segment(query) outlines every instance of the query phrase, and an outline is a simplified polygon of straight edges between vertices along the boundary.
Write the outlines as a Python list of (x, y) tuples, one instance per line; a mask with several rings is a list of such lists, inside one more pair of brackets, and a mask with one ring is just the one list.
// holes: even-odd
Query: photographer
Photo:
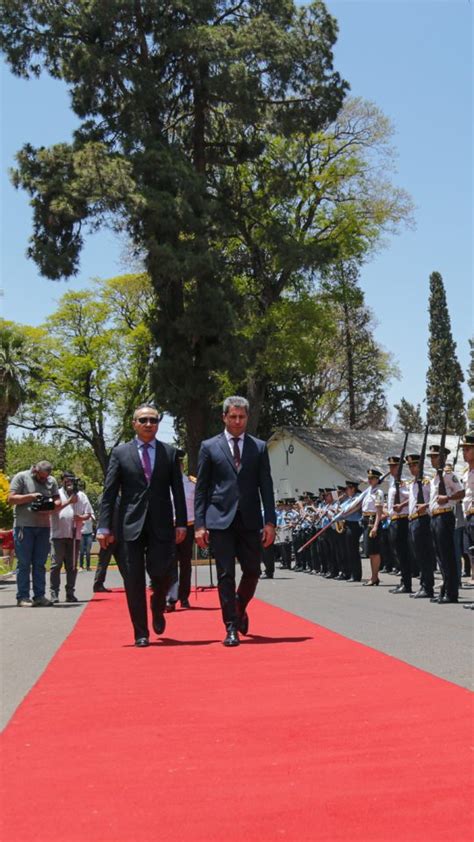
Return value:
[[(46, 582), (46, 562), (50, 547), (50, 514), (60, 505), (59, 492), (56, 480), (51, 476), (52, 466), (48, 461), (40, 461), (28, 470), (17, 473), (11, 480), (8, 498), (8, 503), (14, 507), (14, 532), (15, 550), (17, 557), (17, 606), (22, 607), (46, 607), (52, 604), (45, 596)], [(33, 599), (30, 598), (30, 574), (32, 574)]]
[(84, 492), (79, 490), (79, 481), (72, 472), (65, 472), (61, 475), (62, 486), (59, 490), (60, 503), (53, 515), (51, 521), (51, 534), (54, 550), (54, 557), (52, 561), (50, 573), (51, 601), (55, 603), (59, 603), (60, 579), (60, 574), (63, 563), (66, 571), (66, 594), (65, 601), (71, 603), (79, 602), (74, 593), (77, 573), (77, 562), (83, 524), (93, 516), (93, 509), (87, 496)]

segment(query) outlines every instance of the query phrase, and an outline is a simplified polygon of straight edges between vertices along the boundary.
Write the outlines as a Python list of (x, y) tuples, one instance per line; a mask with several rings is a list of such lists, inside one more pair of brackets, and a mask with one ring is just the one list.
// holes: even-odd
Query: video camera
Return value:
[(42, 496), (42, 497), (32, 502), (29, 507), (31, 511), (37, 512), (46, 511), (52, 511), (55, 507), (54, 499), (52, 497)]

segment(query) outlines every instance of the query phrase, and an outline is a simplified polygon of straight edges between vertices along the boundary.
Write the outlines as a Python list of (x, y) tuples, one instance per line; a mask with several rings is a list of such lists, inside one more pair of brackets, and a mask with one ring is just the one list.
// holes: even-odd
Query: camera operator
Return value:
[(79, 481), (72, 472), (65, 472), (61, 475), (62, 485), (59, 491), (60, 503), (53, 515), (51, 521), (51, 534), (54, 550), (54, 557), (52, 561), (50, 573), (51, 600), (54, 604), (59, 602), (60, 583), (60, 574), (63, 563), (66, 571), (66, 593), (65, 602), (77, 604), (78, 600), (74, 593), (77, 573), (77, 562), (83, 524), (93, 516), (93, 509), (87, 496), (84, 492), (79, 490)]
[[(51, 476), (52, 466), (48, 461), (42, 460), (28, 470), (15, 474), (11, 481), (8, 498), (8, 503), (14, 507), (14, 532), (15, 550), (17, 557), (17, 606), (22, 607), (46, 607), (52, 604), (45, 596), (46, 582), (46, 562), (50, 547), (50, 514), (60, 505), (59, 492), (56, 480)], [(30, 598), (30, 572), (32, 575), (33, 599)]]

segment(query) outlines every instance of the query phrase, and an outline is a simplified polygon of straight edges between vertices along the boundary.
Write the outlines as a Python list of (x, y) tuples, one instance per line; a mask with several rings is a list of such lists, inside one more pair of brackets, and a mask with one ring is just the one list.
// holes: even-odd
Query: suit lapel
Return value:
[(140, 458), (136, 441), (132, 440), (129, 444), (129, 449), (130, 457), (133, 463), (138, 470), (144, 475), (143, 468)]
[(228, 460), (234, 471), (238, 472), (239, 469), (236, 468), (230, 449), (228, 442), (224, 433), (221, 433), (219, 440), (219, 444), (224, 454)]

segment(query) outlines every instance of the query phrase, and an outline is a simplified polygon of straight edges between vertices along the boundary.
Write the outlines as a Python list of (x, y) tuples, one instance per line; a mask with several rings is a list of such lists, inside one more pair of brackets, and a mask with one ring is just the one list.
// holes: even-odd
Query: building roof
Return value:
[[(366, 480), (368, 467), (375, 467), (387, 473), (387, 458), (392, 455), (400, 455), (403, 445), (405, 434), (401, 432), (370, 430), (356, 430), (332, 428), (296, 427), (285, 427), (276, 430), (269, 441), (269, 445), (282, 439), (291, 437), (301, 442), (341, 473), (348, 479), (361, 481)], [(406, 453), (419, 453), (422, 447), (423, 433), (411, 433), (408, 439)], [(446, 446), (451, 451), (448, 461), (455, 458), (459, 436), (447, 435)], [(455, 473), (461, 474), (466, 464), (460, 447)], [(428, 436), (427, 451), (431, 444), (440, 444), (441, 434), (431, 434)], [(425, 462), (425, 470), (429, 471), (431, 465), (428, 453)]]

